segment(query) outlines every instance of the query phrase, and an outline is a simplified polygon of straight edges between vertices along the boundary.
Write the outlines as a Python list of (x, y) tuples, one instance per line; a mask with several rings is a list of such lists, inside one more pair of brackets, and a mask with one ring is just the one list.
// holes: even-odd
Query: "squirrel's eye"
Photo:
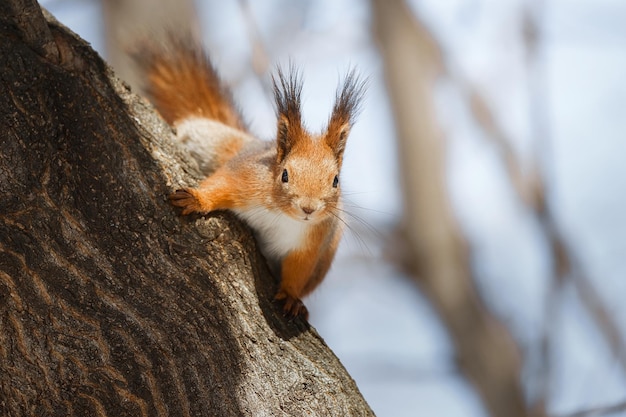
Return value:
[(288, 171), (285, 169), (284, 168), (281, 179), (283, 183), (287, 183), (288, 181)]
[(334, 178), (332, 186), (334, 187), (332, 188), (337, 188), (339, 180), (337, 174)]

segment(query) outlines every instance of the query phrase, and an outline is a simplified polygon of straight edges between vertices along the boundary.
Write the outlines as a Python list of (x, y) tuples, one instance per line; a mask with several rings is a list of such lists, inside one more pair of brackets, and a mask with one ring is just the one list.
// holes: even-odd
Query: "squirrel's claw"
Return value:
[(182, 214), (185, 215), (195, 212), (201, 211), (199, 203), (197, 198), (193, 193), (191, 189), (186, 188), (184, 189), (177, 189), (174, 193), (169, 195), (168, 198), (173, 206), (182, 208)]
[(302, 317), (306, 320), (308, 320), (308, 311), (305, 305), (299, 298), (292, 296), (281, 290), (277, 294), (274, 299), (274, 300), (283, 304), (283, 315), (288, 318), (291, 319), (298, 317)]

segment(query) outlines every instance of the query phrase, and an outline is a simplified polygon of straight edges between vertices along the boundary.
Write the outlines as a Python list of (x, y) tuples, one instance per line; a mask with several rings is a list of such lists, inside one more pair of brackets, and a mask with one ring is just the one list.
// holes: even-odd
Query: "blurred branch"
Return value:
[[(477, 89), (461, 80), (456, 81), (468, 98), (473, 115), (488, 137), (500, 150), (511, 184), (521, 200), (529, 209), (541, 228), (550, 248), (550, 256), (553, 261), (553, 281), (545, 308), (546, 325), (542, 337), (542, 347), (545, 373), (544, 378), (549, 379), (550, 322), (554, 312), (553, 302), (557, 292), (566, 280), (571, 280), (577, 289), (583, 304), (595, 322), (626, 375), (626, 350), (619, 327), (604, 305), (591, 280), (585, 272), (577, 256), (565, 238), (550, 206), (547, 201), (548, 185), (545, 174), (547, 163), (536, 164), (529, 178), (524, 178), (519, 160), (511, 146), (511, 141), (498, 123), (485, 99)], [(551, 137), (546, 108), (548, 88), (546, 78), (539, 61), (541, 34), (537, 22), (541, 17), (543, 1), (532, 11), (527, 9), (523, 17), (524, 37), (531, 82), (531, 121), (533, 128), (533, 136), (541, 146), (543, 159), (548, 159), (551, 154)], [(540, 402), (544, 404), (548, 397), (548, 382), (545, 380), (544, 395)]]
[[(403, 1), (372, 0), (374, 15), (375, 32), (385, 66), (399, 140), (399, 151), (405, 196), (405, 221), (404, 228), (412, 262), (408, 265), (444, 323), (455, 347), (460, 369), (473, 384), (491, 415), (515, 417), (532, 415), (526, 406), (520, 380), (521, 361), (517, 347), (507, 329), (493, 317), (484, 305), (476, 289), (470, 265), (467, 244), (461, 236), (450, 209), (446, 189), (443, 142), (440, 137), (433, 100), (435, 81), (445, 72), (440, 48), (426, 27), (417, 19)], [(534, 415), (544, 416), (543, 410), (538, 410)]]
[(485, 133), (487, 138), (493, 142), (499, 150), (503, 160), (505, 168), (507, 172), (511, 182), (518, 194), (527, 205), (535, 208), (543, 194), (541, 181), (537, 178), (533, 176), (529, 178), (525, 176), (519, 163), (515, 152), (510, 145), (510, 140), (504, 130), (497, 121), (484, 95), (474, 86), (459, 77), (450, 76), (465, 96), (475, 120)]
[[(265, 44), (263, 43), (259, 28), (250, 6), (250, 2), (247, 0), (239, 0), (238, 2), (246, 23), (246, 30), (252, 49), (252, 55), (251, 59), (252, 63), (252, 68), (259, 79), (268, 72), (269, 62), (270, 62)], [(269, 88), (269, 84), (266, 83), (269, 91), (271, 92), (271, 88)]]
[[(456, 83), (465, 94), (474, 118), (485, 134), (485, 137), (493, 143), (499, 151), (511, 185), (523, 204), (528, 207), (540, 227), (548, 243), (549, 251), (549, 257), (553, 260), (552, 267), (552, 278), (544, 307), (544, 323), (541, 339), (541, 363), (542, 374), (536, 407), (543, 408), (549, 395), (549, 382), (551, 370), (550, 361), (551, 338), (556, 310), (556, 305), (555, 301), (564, 282), (571, 271), (571, 263), (569, 255), (563, 240), (552, 218), (546, 203), (545, 182), (538, 167), (532, 170), (529, 177), (524, 174), (518, 158), (511, 145), (512, 142), (498, 122), (485, 98), (475, 86), (469, 85), (466, 81), (456, 78)], [(535, 130), (543, 131), (546, 136), (546, 130), (535, 127)]]
[(622, 332), (612, 315), (610, 314), (592, 282), (584, 272), (581, 265), (576, 264), (574, 273), (572, 279), (583, 303), (592, 318), (595, 322), (604, 338), (609, 348), (621, 367), (624, 374), (626, 374), (626, 349), (624, 345)]
[(562, 414), (554, 417), (599, 417), (623, 411), (626, 411), (626, 400), (609, 406), (598, 407), (586, 410), (576, 412), (568, 414)]
[(541, 170), (536, 176), (541, 184), (542, 193), (539, 204), (533, 207), (553, 248), (553, 258), (556, 265), (555, 272), (557, 279), (571, 279), (577, 290), (584, 306), (596, 324), (614, 356), (618, 361), (625, 376), (626, 374), (626, 349), (623, 336), (617, 323), (608, 311), (591, 278), (585, 271), (579, 257), (568, 243), (552, 209), (546, 198), (550, 186), (554, 187), (555, 181), (548, 181), (546, 173), (553, 162), (552, 153), (552, 137), (547, 119), (549, 112), (545, 105), (550, 101), (547, 96), (549, 91), (548, 78), (541, 57), (541, 48), (542, 34), (539, 23), (545, 10), (546, 0), (535, 0), (533, 9), (527, 8), (524, 17), (524, 36), (527, 53), (527, 62), (531, 76), (531, 112), (534, 135), (538, 147), (541, 146), (541, 152), (536, 153), (544, 159)]

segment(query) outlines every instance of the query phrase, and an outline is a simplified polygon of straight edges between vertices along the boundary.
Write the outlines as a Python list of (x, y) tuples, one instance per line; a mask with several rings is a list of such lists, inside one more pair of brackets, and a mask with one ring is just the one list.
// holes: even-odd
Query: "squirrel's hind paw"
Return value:
[(306, 307), (303, 302), (299, 298), (292, 296), (288, 294), (283, 291), (279, 291), (275, 297), (274, 300), (283, 304), (283, 315), (288, 318), (292, 319), (296, 317), (302, 317), (306, 320), (308, 320), (308, 311)]

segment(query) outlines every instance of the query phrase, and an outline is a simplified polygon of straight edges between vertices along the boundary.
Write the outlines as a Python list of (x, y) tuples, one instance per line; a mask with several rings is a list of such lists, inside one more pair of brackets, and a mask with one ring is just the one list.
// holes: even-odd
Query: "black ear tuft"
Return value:
[(362, 103), (368, 84), (368, 79), (360, 77), (355, 68), (349, 71), (344, 80), (342, 87), (337, 90), (335, 103), (331, 117), (331, 123), (333, 119), (340, 119), (342, 124), (352, 124), (360, 112)]
[(337, 91), (335, 104), (329, 122), (326, 136), (326, 140), (330, 147), (334, 150), (339, 162), (341, 162), (347, 139), (350, 130), (361, 108), (361, 104), (367, 89), (368, 80), (360, 77), (357, 73), (355, 69), (351, 69), (344, 80), (343, 84)]
[(276, 76), (272, 77), (274, 96), (276, 104), (277, 117), (278, 121), (277, 132), (277, 148), (279, 161), (283, 160), (296, 140), (300, 137), (302, 131), (301, 106), (302, 78), (298, 70), (290, 61), (287, 74), (286, 76), (281, 67), (277, 67)]
[(299, 71), (291, 61), (288, 67), (288, 74), (286, 75), (280, 66), (277, 67), (276, 76), (272, 76), (274, 96), (277, 108), (277, 112), (279, 116), (281, 115), (298, 120), (301, 118), (301, 108), (302, 78)]

